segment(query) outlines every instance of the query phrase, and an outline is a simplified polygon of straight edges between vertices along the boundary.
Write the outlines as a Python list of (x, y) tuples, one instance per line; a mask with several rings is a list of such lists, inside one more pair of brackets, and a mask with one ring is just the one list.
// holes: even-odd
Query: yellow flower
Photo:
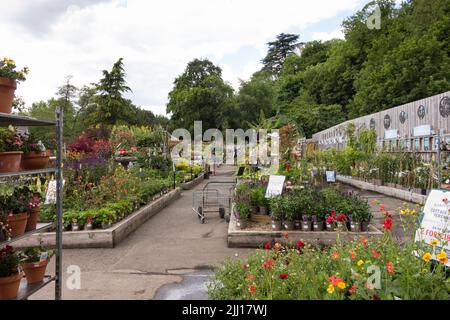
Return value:
[(413, 210), (411, 211), (411, 215), (413, 215), (417, 213), (415, 212), (417, 211)]
[(429, 271), (425, 268), (424, 267), (421, 271), (423, 272), (421, 273), (426, 273)]
[(364, 261), (363, 260), (359, 260), (357, 263), (358, 266), (360, 266), (364, 264)]
[(443, 250), (438, 254), (436, 256), (437, 258), (441, 263), (446, 264), (448, 263), (448, 259), (446, 254)]
[(428, 253), (425, 253), (422, 257), (423, 261), (428, 262), (426, 263), (430, 262), (431, 258), (432, 260), (432, 256), (431, 254), (427, 252)]
[(334, 286), (331, 284), (330, 284), (327, 289), (327, 291), (329, 294), (333, 294), (335, 290)]
[(432, 240), (431, 239), (430, 244), (431, 246), (435, 246), (439, 244), (439, 241), (436, 239)]
[(339, 282), (337, 285), (338, 288), (342, 289), (342, 290), (346, 288), (346, 286), (345, 282)]
[(403, 215), (405, 214), (405, 210), (400, 210), (400, 214)]

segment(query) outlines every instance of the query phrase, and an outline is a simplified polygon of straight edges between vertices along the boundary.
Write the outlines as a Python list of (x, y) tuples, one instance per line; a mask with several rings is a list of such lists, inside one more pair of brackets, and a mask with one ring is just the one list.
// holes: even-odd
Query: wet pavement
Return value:
[(159, 289), (153, 299), (156, 300), (208, 300), (207, 288), (207, 284), (210, 280), (213, 275), (213, 271), (209, 270), (203, 270), (182, 275), (183, 279), (180, 283), (170, 284), (164, 286)]

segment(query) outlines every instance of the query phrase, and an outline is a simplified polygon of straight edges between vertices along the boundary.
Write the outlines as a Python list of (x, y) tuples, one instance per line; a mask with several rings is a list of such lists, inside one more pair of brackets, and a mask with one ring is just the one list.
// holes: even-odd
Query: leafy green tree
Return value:
[(264, 59), (261, 61), (263, 64), (263, 70), (271, 73), (274, 77), (278, 77), (280, 73), (286, 58), (291, 54), (294, 53), (299, 44), (298, 41), (299, 35), (294, 34), (290, 34), (280, 33), (276, 38), (276, 40), (267, 43), (268, 47), (268, 52)]
[(175, 126), (193, 130), (194, 121), (202, 121), (204, 129), (213, 128), (218, 128), (222, 129), (227, 126), (228, 120), (225, 116), (228, 110), (232, 109), (233, 105), (233, 89), (229, 84), (225, 83), (221, 76), (221, 69), (210, 61), (206, 59), (203, 60), (195, 59), (188, 64), (183, 74), (176, 78), (173, 89), (169, 94), (169, 101), (167, 105), (167, 112), (172, 114), (171, 119)]

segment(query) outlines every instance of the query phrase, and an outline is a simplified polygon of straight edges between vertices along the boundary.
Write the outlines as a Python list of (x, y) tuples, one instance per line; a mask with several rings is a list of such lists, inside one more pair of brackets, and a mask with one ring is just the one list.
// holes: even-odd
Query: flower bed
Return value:
[[(444, 263), (448, 263), (447, 253), (441, 248), (446, 245), (439, 238), (429, 244), (414, 241), (414, 233), (418, 216), (415, 210), (401, 209), (400, 214), (406, 218), (396, 222), (389, 213), (385, 212), (384, 234), (378, 239), (368, 239), (362, 235), (353, 241), (343, 241), (338, 237), (337, 242), (332, 246), (315, 245), (303, 240), (292, 239), (290, 234), (285, 235), (283, 240), (264, 243), (244, 261), (230, 260), (217, 270), (214, 278), (209, 287), (209, 299), (221, 299), (234, 300), (239, 299), (264, 300), (268, 299), (281, 300), (291, 299), (296, 300), (307, 299), (336, 300), (423, 299), (450, 299), (450, 279)], [(406, 236), (401, 244), (391, 232), (394, 223), (400, 223)], [(405, 219), (410, 216), (414, 219)]]

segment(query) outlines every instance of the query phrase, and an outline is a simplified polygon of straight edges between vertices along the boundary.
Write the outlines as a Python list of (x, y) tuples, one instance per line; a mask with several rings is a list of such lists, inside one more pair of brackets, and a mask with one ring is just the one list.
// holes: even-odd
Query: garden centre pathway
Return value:
[[(206, 224), (201, 224), (192, 210), (192, 196), (193, 190), (183, 191), (180, 199), (167, 207), (150, 219), (114, 249), (63, 249), (64, 270), (71, 265), (78, 265), (81, 269), (81, 290), (70, 290), (65, 287), (67, 273), (64, 277), (63, 288), (63, 298), (68, 299), (152, 299), (158, 289), (165, 284), (181, 282), (190, 288), (187, 298), (206, 298), (204, 290), (192, 294), (190, 287), (200, 288), (199, 282), (204, 282), (210, 268), (219, 264), (228, 258), (240, 258), (250, 251), (249, 249), (227, 249), (227, 223), (219, 218), (219, 214), (207, 214), (208, 219)], [(209, 181), (216, 180), (232, 179), (232, 175), (236, 169), (232, 167), (221, 167)], [(32, 296), (33, 299), (52, 299), (54, 286), (49, 284), (46, 288)], [(182, 298), (185, 294), (179, 290), (177, 294), (171, 293), (166, 298), (176, 297)], [(199, 190), (208, 180), (204, 182), (194, 189)], [(182, 281), (185, 274), (186, 281)]]
[[(206, 224), (201, 225), (191, 208), (193, 190), (183, 191), (181, 198), (150, 219), (114, 249), (64, 249), (63, 253), (64, 271), (71, 265), (78, 265), (81, 270), (81, 290), (70, 290), (65, 286), (68, 275), (64, 273), (63, 290), (63, 298), (70, 299), (207, 299), (204, 284), (211, 274), (211, 266), (216, 266), (228, 258), (241, 258), (253, 250), (245, 249), (227, 248), (227, 223), (219, 218), (218, 214), (207, 214), (208, 220)], [(358, 191), (360, 195), (371, 200), (378, 199), (391, 211), (402, 205), (404, 201), (365, 191)], [(234, 167), (223, 167), (217, 170), (217, 176), (212, 176), (209, 181), (231, 179), (235, 169)], [(31, 299), (53, 299), (54, 286), (51, 284), (31, 297)], [(383, 220), (377, 206), (373, 205), (374, 221), (377, 227), (381, 227)], [(199, 191), (208, 180), (194, 188)], [(354, 189), (348, 186), (341, 186), (347, 190)]]

